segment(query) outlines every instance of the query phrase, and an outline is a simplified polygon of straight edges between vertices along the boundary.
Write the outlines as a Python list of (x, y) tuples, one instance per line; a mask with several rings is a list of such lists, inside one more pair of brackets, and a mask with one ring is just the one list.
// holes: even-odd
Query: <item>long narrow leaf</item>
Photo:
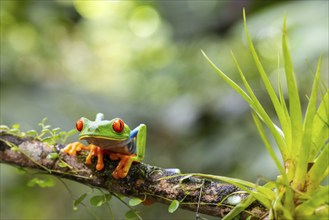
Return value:
[(286, 152), (286, 150), (282, 147), (284, 146), (283, 142), (282, 131), (274, 124), (257, 98), (249, 84), (244, 75), (239, 64), (238, 63), (233, 53), (231, 53), (236, 66), (237, 66), (238, 71), (246, 89), (253, 102), (253, 106), (252, 107), (257, 114), (258, 114), (262, 121), (267, 125), (275, 139), (281, 143), (282, 141), (282, 144), (278, 144), (279, 149), (284, 160)]
[(313, 148), (311, 152), (310, 153), (310, 159), (312, 162), (317, 155), (320, 149), (324, 146), (326, 141), (328, 141), (329, 137), (329, 91), (328, 89), (325, 95), (324, 95), (320, 104), (313, 122), (313, 137), (312, 135)]
[(323, 175), (327, 172), (329, 164), (328, 158), (329, 152), (329, 144), (327, 144), (321, 152), (320, 154), (314, 163), (312, 167), (308, 173), (307, 178), (308, 187), (308, 191), (311, 192), (316, 189), (320, 185), (322, 181), (327, 175)]
[[(248, 27), (247, 27), (245, 11), (244, 9), (243, 12), (244, 26), (248, 43), (249, 47), (251, 53), (259, 73), (264, 83), (266, 89), (271, 100), (278, 117), (280, 124), (281, 124), (285, 123), (286, 119), (285, 115), (281, 107), (281, 106), (280, 102), (266, 73), (260, 61), (256, 51), (253, 45), (253, 43), (249, 34)], [(279, 148), (283, 149), (285, 146), (285, 144), (282, 138), (278, 138), (277, 136), (274, 136), (275, 139), (279, 147)], [(288, 159), (289, 158), (284, 158), (284, 160)]]
[(293, 213), (291, 208), (293, 205), (292, 206), (292, 201), (288, 200), (290, 198), (287, 198), (287, 193), (289, 193), (290, 195), (291, 190), (287, 189), (286, 191), (284, 190), (277, 190), (277, 192), (278, 192), (274, 201), (273, 200), (273, 205), (274, 215), (273, 219), (280, 219), (291, 220), (293, 219), (292, 214)]
[[(299, 219), (304, 219), (308, 218), (314, 214), (314, 211), (322, 205), (327, 204), (329, 203), (329, 196), (328, 198), (329, 192), (329, 186), (325, 186), (318, 191), (313, 194), (312, 195), (312, 196), (296, 208), (296, 217), (297, 215)], [(327, 217), (329, 216), (324, 216), (324, 218)]]
[(281, 174), (284, 178), (286, 181), (286, 174), (284, 169), (281, 163), (277, 157), (273, 149), (272, 148), (270, 143), (267, 137), (266, 136), (265, 132), (261, 123), (257, 115), (253, 112), (252, 111), (252, 115), (257, 128), (262, 139), (265, 145), (265, 146), (271, 157), (275, 163)]
[(234, 207), (228, 214), (226, 214), (222, 220), (227, 220), (232, 219), (243, 211), (249, 206), (256, 200), (253, 196), (250, 195), (245, 199)]
[(317, 70), (314, 81), (308, 105), (306, 112), (304, 121), (302, 143), (297, 160), (296, 172), (294, 180), (295, 186), (297, 186), (301, 191), (304, 187), (309, 159), (309, 154), (312, 144), (312, 134), (313, 128), (312, 123), (313, 123), (316, 112), (317, 99), (317, 95), (319, 83), (321, 68), (321, 57), (319, 58)]
[[(301, 147), (302, 137), (303, 132), (302, 119), (302, 111), (298, 91), (297, 85), (290, 56), (287, 42), (286, 27), (286, 19), (284, 19), (283, 25), (282, 42), (282, 46), (284, 61), (284, 67), (286, 75), (286, 79), (288, 88), (289, 106), (290, 116), (291, 122), (292, 142), (290, 146), (287, 147), (292, 154), (292, 161), (298, 164), (300, 164), (298, 161), (300, 157), (299, 155)], [(289, 170), (290, 176), (291, 176), (295, 173), (294, 170)], [(296, 187), (301, 183), (294, 181), (293, 184)]]
[[(281, 82), (280, 78), (280, 74), (278, 72), (278, 87), (279, 95), (281, 106), (285, 116), (285, 121), (281, 124), (284, 134), (285, 138), (286, 146), (291, 146), (291, 140), (292, 142), (291, 133), (292, 133), (291, 126), (291, 121), (290, 117), (286, 104), (284, 96), (282, 90)], [(278, 64), (278, 69), (280, 69), (279, 66)]]
[[(197, 173), (191, 173), (189, 175), (212, 179), (226, 182), (234, 185), (249, 193), (249, 194), (253, 196), (267, 208), (270, 208), (270, 203), (269, 201), (273, 200), (275, 195), (274, 192), (266, 187), (257, 185), (257, 184), (246, 181), (239, 179), (213, 175)], [(253, 191), (255, 190), (250, 190), (250, 188), (255, 189), (257, 190)]]
[(240, 86), (238, 85), (223, 72), (215, 65), (203, 51), (201, 51), (204, 56), (208, 62), (213, 68), (217, 73), (220, 76), (225, 80), (227, 84), (228, 84), (235, 90), (251, 105), (253, 104), (251, 99), (250, 98)]
[[(292, 133), (292, 143), (290, 147), (289, 145), (291, 151), (299, 152), (301, 147), (302, 131), (302, 113), (300, 100), (298, 92), (297, 84), (295, 78), (293, 67), (287, 43), (286, 26), (286, 19), (284, 19), (282, 39), (282, 46), (284, 59), (284, 63), (286, 79), (288, 88), (289, 106), (291, 120), (292, 126), (291, 125)], [(297, 159), (299, 154), (294, 154)]]

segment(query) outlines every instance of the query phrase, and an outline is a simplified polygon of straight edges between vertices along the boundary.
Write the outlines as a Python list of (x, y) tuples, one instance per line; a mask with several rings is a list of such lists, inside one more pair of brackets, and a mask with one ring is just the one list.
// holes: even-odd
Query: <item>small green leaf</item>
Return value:
[(42, 129), (41, 134), (44, 135), (50, 132), (51, 131), (47, 128), (43, 128), (45, 129)]
[(57, 153), (51, 153), (47, 155), (47, 158), (50, 159), (54, 160), (58, 158), (59, 156), (59, 154)]
[(38, 125), (42, 127), (43, 127), (46, 121), (48, 120), (47, 117), (43, 118), (42, 120)]
[(20, 151), (20, 148), (18, 146), (14, 145), (9, 145), (11, 146), (11, 150), (16, 151)]
[(139, 198), (133, 198), (129, 200), (129, 205), (132, 206), (136, 206), (143, 202), (144, 201)]
[(178, 200), (173, 200), (169, 206), (168, 208), (168, 212), (171, 213), (175, 212), (178, 208), (180, 203), (179, 202)]
[(16, 128), (13, 128), (11, 129), (10, 130), (11, 133), (19, 134), (20, 132), (20, 130)]
[(54, 179), (50, 178), (42, 179), (36, 178), (34, 178), (30, 180), (27, 184), (27, 186), (32, 187), (36, 186), (37, 185), (42, 188), (51, 187), (55, 186), (55, 182)]
[(103, 196), (101, 196), (97, 195), (99, 196), (94, 196), (90, 199), (90, 203), (95, 206), (98, 207), (102, 205), (104, 203)]
[(94, 206), (98, 207), (109, 201), (111, 199), (111, 195), (109, 194), (103, 194), (105, 195), (100, 195), (94, 196), (90, 199), (90, 203)]
[(50, 131), (50, 127), (52, 126), (49, 125), (45, 125), (42, 130), (47, 130), (48, 133)]
[(67, 132), (63, 131), (64, 132), (60, 132), (61, 136), (62, 136), (62, 140), (61, 141), (63, 145), (67, 140), (67, 138), (68, 138), (79, 131), (75, 130), (77, 129), (73, 129)]
[(38, 134), (38, 132), (34, 130), (30, 130), (26, 132), (26, 135), (31, 136), (37, 136)]
[(30, 180), (29, 181), (27, 184), (27, 186), (32, 187), (34, 187), (36, 185), (37, 179), (38, 178), (34, 178)]
[(74, 200), (73, 201), (73, 210), (77, 210), (78, 209), (77, 206), (82, 203), (85, 198), (86, 198), (87, 194), (88, 193), (85, 193), (81, 195), (78, 199)]
[(52, 134), (52, 139), (55, 140), (59, 140), (61, 137), (61, 135), (59, 134), (54, 134), (53, 136)]
[(52, 130), (53, 133), (58, 133), (61, 129), (57, 127), (53, 129)]
[(3, 130), (8, 131), (9, 129), (9, 127), (5, 125), (0, 125), (0, 130)]
[(44, 138), (40, 141), (50, 144), (54, 144), (54, 141), (52, 137), (45, 137), (47, 138)]
[(59, 167), (64, 168), (65, 167), (69, 167), (69, 166), (66, 162), (62, 161), (59, 163), (58, 162)]
[(128, 210), (130, 211), (126, 212), (125, 217), (126, 220), (129, 220), (138, 219), (138, 216), (137, 211), (133, 210)]
[(28, 173), (27, 170), (21, 167), (18, 167), (16, 170), (18, 174), (27, 174)]
[(77, 133), (78, 131), (75, 129), (73, 129), (69, 131), (65, 134), (68, 136), (70, 136)]
[(19, 129), (20, 127), (20, 125), (18, 124), (13, 124), (12, 127), (12, 129)]

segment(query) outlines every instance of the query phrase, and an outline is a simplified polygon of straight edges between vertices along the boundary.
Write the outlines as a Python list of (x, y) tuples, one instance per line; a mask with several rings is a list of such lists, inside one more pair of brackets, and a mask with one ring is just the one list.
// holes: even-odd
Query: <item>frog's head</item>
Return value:
[(130, 134), (130, 130), (129, 126), (124, 123), (121, 119), (117, 118), (113, 119), (109, 121), (104, 119), (104, 115), (102, 113), (98, 113), (96, 117), (95, 121), (88, 120), (88, 119), (83, 117), (79, 119), (76, 123), (76, 129), (80, 132), (79, 136), (79, 140), (84, 139), (91, 143), (98, 145), (100, 148), (112, 145), (115, 143), (123, 141), (129, 139)]

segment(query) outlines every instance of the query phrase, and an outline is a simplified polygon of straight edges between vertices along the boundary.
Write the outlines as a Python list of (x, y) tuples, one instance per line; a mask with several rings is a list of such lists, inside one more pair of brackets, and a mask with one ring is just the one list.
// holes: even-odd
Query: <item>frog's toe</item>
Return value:
[(75, 155), (76, 155), (76, 151), (75, 146), (74, 144), (68, 144), (66, 147), (61, 150), (63, 152), (72, 156)]
[(96, 170), (100, 171), (101, 170), (105, 167), (104, 166), (103, 164), (97, 164), (96, 166)]
[(101, 170), (104, 168), (104, 164), (102, 161), (101, 163), (97, 163), (96, 168), (96, 170), (100, 171)]
[(116, 179), (120, 179), (121, 177), (119, 176), (121, 176), (117, 170), (115, 170), (112, 172), (112, 176)]
[(124, 178), (127, 176), (128, 172), (126, 172), (122, 169), (115, 169), (112, 174), (112, 175), (115, 179), (119, 179)]

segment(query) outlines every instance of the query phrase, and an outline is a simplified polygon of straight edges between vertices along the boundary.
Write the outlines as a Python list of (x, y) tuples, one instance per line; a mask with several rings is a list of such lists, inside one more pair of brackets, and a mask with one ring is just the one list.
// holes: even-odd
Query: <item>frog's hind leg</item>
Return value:
[(113, 160), (119, 160), (120, 158), (120, 161), (114, 172), (112, 173), (113, 177), (117, 179), (126, 177), (133, 162), (139, 162), (144, 159), (146, 140), (146, 126), (143, 124), (140, 125), (131, 132), (131, 136), (130, 138), (134, 140), (128, 144), (128, 146), (130, 153), (129, 155), (120, 153), (111, 153), (110, 155), (110, 159)]
[(123, 178), (126, 177), (133, 162), (139, 162), (138, 158), (135, 154), (129, 155), (127, 155), (119, 153), (113, 153), (111, 154), (110, 155), (110, 159), (113, 160), (120, 160), (120, 161), (115, 170), (113, 171), (112, 176), (117, 179)]

